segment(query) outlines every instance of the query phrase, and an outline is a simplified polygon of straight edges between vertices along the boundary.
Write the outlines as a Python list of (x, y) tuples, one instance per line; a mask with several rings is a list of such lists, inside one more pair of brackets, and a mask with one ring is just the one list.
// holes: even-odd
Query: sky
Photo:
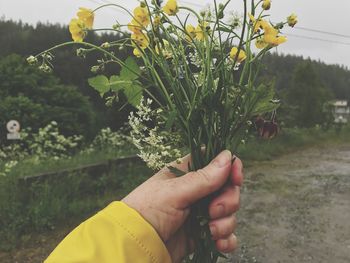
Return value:
[[(324, 62), (328, 64), (336, 64), (343, 65), (350, 68), (350, 23), (348, 19), (350, 7), (350, 0), (344, 0), (322, 1), (318, 0), (272, 0), (272, 6), (269, 12), (271, 14), (270, 21), (277, 22), (284, 20), (292, 12), (297, 14), (299, 22), (294, 29), (286, 28), (282, 31), (288, 38), (288, 42), (278, 47), (276, 51), (280, 53), (300, 55)], [(137, 0), (28, 0), (0, 0), (0, 16), (6, 20), (18, 20), (35, 25), (38, 22), (48, 22), (53, 23), (68, 24), (70, 19), (74, 17), (79, 7), (85, 7), (93, 9), (102, 4), (108, 2), (119, 4), (131, 10), (137, 5)], [(110, 27), (117, 19), (121, 22), (127, 22), (129, 19), (126, 14), (114, 8), (108, 7), (97, 12), (95, 20), (95, 28)], [(214, 0), (179, 0), (178, 2), (192, 7), (199, 10), (203, 9), (208, 3), (212, 3)], [(242, 0), (232, 0), (229, 9), (242, 14)], [(332, 34), (326, 34), (317, 32), (313, 32), (313, 30), (327, 32)], [(224, 1), (217, 0), (219, 3)]]

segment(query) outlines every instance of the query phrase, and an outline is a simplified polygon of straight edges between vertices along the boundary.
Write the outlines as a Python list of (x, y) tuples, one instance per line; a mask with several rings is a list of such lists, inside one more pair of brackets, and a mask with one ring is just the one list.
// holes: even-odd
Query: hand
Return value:
[[(181, 177), (177, 177), (166, 168), (163, 169), (137, 188), (122, 200), (126, 204), (140, 213), (154, 228), (165, 243), (174, 263), (180, 262), (188, 250), (186, 246), (190, 241), (186, 235), (184, 229), (184, 223), (190, 212), (191, 205), (200, 199), (220, 189), (219, 194), (212, 201), (209, 206), (209, 213), (211, 220), (209, 224), (213, 239), (216, 241), (216, 246), (218, 250), (225, 253), (231, 252), (237, 247), (237, 241), (233, 232), (236, 225), (236, 220), (234, 214), (239, 209), (240, 187), (243, 181), (242, 164), (238, 157), (231, 166), (232, 154), (226, 150), (221, 153), (207, 166), (195, 172), (190, 172)], [(171, 164), (182, 171), (187, 171), (188, 163), (190, 160), (190, 156), (183, 157), (182, 164)]]

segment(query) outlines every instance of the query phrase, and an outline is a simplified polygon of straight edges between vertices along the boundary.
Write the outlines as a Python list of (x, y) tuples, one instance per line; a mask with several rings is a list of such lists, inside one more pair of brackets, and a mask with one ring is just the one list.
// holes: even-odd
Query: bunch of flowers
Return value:
[[(271, 7), (271, 0), (243, 0), (243, 16), (228, 17), (230, 0), (219, 3), (215, 0), (211, 9), (198, 12), (187, 6), (180, 6), (176, 0), (161, 1), (157, 0), (144, 0), (132, 11), (118, 4), (107, 4), (92, 10), (81, 8), (77, 14), (77, 18), (72, 19), (69, 28), (74, 41), (61, 44), (28, 59), (32, 64), (42, 60), (41, 66), (46, 65), (47, 57), (53, 49), (67, 45), (77, 44), (84, 46), (76, 51), (80, 57), (94, 50), (102, 52), (103, 56), (91, 70), (98, 73), (108, 63), (117, 63), (122, 67), (119, 75), (106, 76), (101, 74), (89, 80), (89, 84), (110, 102), (122, 92), (131, 104), (138, 108), (139, 113), (130, 116), (130, 121), (133, 131), (134, 141), (146, 161), (150, 161), (148, 148), (140, 145), (141, 141), (151, 146), (163, 144), (167, 149), (175, 150), (179, 145), (187, 147), (192, 155), (192, 162), (188, 165), (190, 170), (196, 170), (205, 166), (220, 152), (225, 149), (235, 150), (245, 137), (253, 117), (275, 110), (279, 106), (274, 97), (272, 86), (257, 82), (262, 57), (271, 49), (287, 41), (281, 30), (287, 25), (293, 27), (298, 20), (293, 13), (285, 21), (275, 24), (268, 20), (268, 11)], [(211, 239), (208, 224), (208, 209), (209, 198), (196, 203), (192, 209), (191, 219), (195, 249), (193, 256), (188, 262), (208, 263), (216, 262), (220, 255)], [(101, 8), (109, 6), (119, 8), (131, 16), (129, 23), (118, 22), (109, 29), (123, 37), (99, 46), (83, 41), (86, 35), (93, 25), (94, 14)], [(163, 125), (140, 133), (144, 121), (149, 121), (142, 113), (142, 102), (147, 104), (147, 109), (164, 121)], [(116, 56), (118, 49), (128, 47), (133, 55), (124, 61)], [(167, 144), (172, 141), (164, 137), (159, 127), (163, 127), (168, 133), (179, 138), (175, 145)], [(151, 147), (161, 158), (164, 149)], [(155, 162), (162, 163), (159, 157)], [(163, 156), (169, 158), (168, 153)]]

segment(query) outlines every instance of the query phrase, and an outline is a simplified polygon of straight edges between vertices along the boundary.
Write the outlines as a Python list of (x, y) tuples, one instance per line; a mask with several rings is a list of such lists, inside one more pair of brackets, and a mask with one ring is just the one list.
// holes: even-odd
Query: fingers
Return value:
[(209, 223), (209, 225), (213, 240), (225, 239), (233, 233), (236, 227), (236, 219), (234, 215), (232, 213), (232, 215), (222, 218), (214, 220)]
[(234, 213), (239, 210), (240, 196), (240, 188), (237, 186), (227, 186), (220, 195), (213, 199), (209, 206), (209, 214), (211, 219), (215, 219), (223, 217), (230, 215)]
[(175, 194), (175, 198), (177, 202), (179, 207), (187, 207), (195, 202), (200, 199), (216, 191), (222, 187), (228, 179), (230, 173), (231, 163), (232, 154), (227, 150), (220, 153), (212, 162), (202, 169), (197, 171), (188, 173), (181, 177), (175, 178), (173, 181), (173, 186), (176, 190)]
[(236, 227), (236, 219), (234, 215), (230, 215), (230, 216), (211, 221), (209, 225), (212, 236), (213, 239), (216, 240), (216, 246), (218, 250), (224, 253), (228, 253), (231, 252), (236, 249), (237, 245), (237, 239), (235, 235), (233, 233)]
[(243, 182), (243, 166), (242, 161), (238, 158), (236, 158), (233, 163), (232, 166), (231, 175), (232, 173), (232, 184), (237, 186), (241, 186)]
[(235, 250), (236, 249), (238, 244), (236, 236), (233, 233), (226, 238), (224, 239), (220, 239), (216, 241), (216, 246), (219, 251), (223, 253), (229, 253)]

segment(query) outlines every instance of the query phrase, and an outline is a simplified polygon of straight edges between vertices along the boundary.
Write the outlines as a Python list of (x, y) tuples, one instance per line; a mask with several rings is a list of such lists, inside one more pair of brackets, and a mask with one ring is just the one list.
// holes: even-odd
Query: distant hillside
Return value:
[[(0, 57), (15, 53), (25, 56), (37, 53), (56, 44), (66, 41), (70, 41), (70, 35), (66, 26), (39, 23), (35, 28), (32, 26), (18, 22), (0, 20), (0, 47)], [(92, 91), (86, 87), (86, 79), (91, 76), (90, 67), (97, 58), (93, 55), (88, 57), (87, 62), (76, 57), (74, 51), (66, 48), (56, 52), (55, 66), (55, 70), (54, 74), (60, 78), (64, 83), (78, 85), (83, 92), (88, 94)], [(304, 58), (299, 56), (270, 54), (265, 57), (266, 67), (262, 72), (261, 76), (268, 79), (272, 78), (276, 80), (276, 86), (278, 90), (287, 89), (291, 87), (293, 73), (297, 65), (304, 61)], [(319, 76), (322, 83), (331, 90), (336, 98), (346, 99), (350, 99), (350, 71), (344, 67), (336, 65), (327, 65), (319, 61), (312, 61), (312, 65)], [(87, 40), (94, 43), (99, 44), (109, 40), (117, 38), (119, 36), (106, 34), (101, 36), (94, 34), (89, 34)], [(127, 51), (120, 51), (118, 57), (127, 57)]]
[[(263, 70), (261, 75), (269, 79), (274, 78), (276, 82), (276, 86), (277, 90), (282, 90), (291, 88), (293, 81), (293, 74), (297, 66), (306, 60), (302, 56), (269, 54), (264, 58), (266, 63), (266, 68)], [(350, 100), (350, 71), (345, 67), (337, 65), (328, 65), (322, 62), (318, 61), (310, 61), (319, 78), (322, 84), (332, 91), (335, 97), (339, 99), (345, 99)]]

